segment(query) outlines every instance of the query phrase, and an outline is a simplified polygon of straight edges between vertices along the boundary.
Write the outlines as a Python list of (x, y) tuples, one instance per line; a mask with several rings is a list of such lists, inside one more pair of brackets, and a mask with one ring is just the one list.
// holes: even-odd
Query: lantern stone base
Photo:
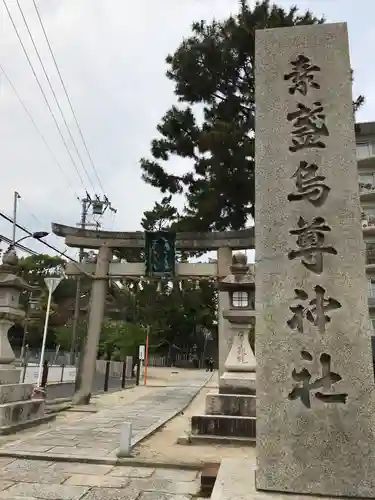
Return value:
[(18, 383), (20, 379), (20, 370), (11, 365), (0, 365), (0, 381), (2, 382), (0, 386), (0, 434), (7, 434), (18, 431), (20, 429), (45, 422), (46, 418), (44, 412), (46, 402), (42, 399), (32, 399), (32, 395), (34, 387), (33, 384)]
[(33, 384), (23, 383), (16, 384), (8, 384), (0, 385), (0, 405), (3, 404), (16, 402), (23, 401), (27, 401), (31, 399), (33, 391)]
[(20, 374), (21, 370), (11, 365), (8, 365), (0, 364), (0, 385), (7, 384), (18, 384), (20, 380)]
[[(195, 437), (214, 436), (216, 440), (222, 438), (223, 443), (227, 443), (229, 439), (244, 439), (251, 442), (255, 441), (256, 433), (256, 398), (254, 392), (251, 394), (241, 394), (239, 388), (231, 385), (236, 392), (235, 394), (225, 393), (221, 386), (219, 392), (210, 392), (206, 397), (205, 415), (201, 415), (193, 416), (191, 422), (191, 442)], [(249, 374), (242, 373), (240, 374), (232, 374), (241, 377), (251, 375), (255, 378), (255, 373)]]
[(216, 436), (217, 437), (221, 436), (225, 438), (229, 437), (242, 438), (246, 438), (250, 440), (254, 440), (256, 435), (256, 418), (254, 417), (233, 416), (227, 415), (199, 415), (192, 417), (191, 424), (192, 435)]
[(231, 394), (236, 395), (238, 394), (255, 395), (256, 391), (256, 372), (230, 372), (226, 371), (220, 378), (219, 387), (219, 394)]
[(217, 415), (238, 416), (255, 417), (256, 413), (256, 399), (255, 395), (239, 394), (226, 394), (211, 392), (206, 396), (205, 409), (205, 415)]

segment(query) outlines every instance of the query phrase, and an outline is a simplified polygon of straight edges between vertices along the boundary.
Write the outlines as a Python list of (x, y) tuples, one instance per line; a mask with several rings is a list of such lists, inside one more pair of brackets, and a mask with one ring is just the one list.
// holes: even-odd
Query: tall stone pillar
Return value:
[(344, 23), (260, 30), (256, 32), (255, 66), (256, 70), (256, 211), (255, 218), (256, 240), (256, 279), (257, 433), (257, 458), (256, 487), (261, 490), (316, 495), (375, 498), (375, 396), (365, 269), (365, 255), (361, 223), (352, 98), (352, 83), (347, 28)]
[(99, 341), (103, 323), (106, 297), (108, 286), (108, 274), (110, 262), (112, 255), (112, 249), (103, 246), (99, 250), (96, 267), (95, 278), (92, 285), (90, 304), (89, 321), (87, 337), (85, 347), (82, 369), (81, 389), (74, 395), (73, 402), (76, 404), (89, 404), (92, 390), (92, 385), (95, 373), (97, 354)]
[[(225, 367), (224, 365), (229, 352), (232, 339), (231, 338), (228, 320), (223, 316), (222, 311), (229, 309), (229, 299), (228, 295), (225, 291), (219, 290), (218, 293), (218, 335), (219, 377), (224, 373)], [(232, 261), (232, 249), (228, 247), (220, 247), (217, 252), (217, 276), (218, 282), (230, 274), (230, 268)]]

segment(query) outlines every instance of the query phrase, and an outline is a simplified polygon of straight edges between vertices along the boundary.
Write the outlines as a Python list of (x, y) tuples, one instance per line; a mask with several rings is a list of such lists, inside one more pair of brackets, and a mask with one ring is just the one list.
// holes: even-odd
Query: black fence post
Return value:
[(123, 362), (122, 371), (122, 375), (121, 388), (123, 389), (125, 388), (126, 378), (126, 358)]
[(22, 383), (26, 382), (25, 381), (27, 370), (27, 368), (28, 364), (26, 359), (25, 362), (23, 364), (23, 368)]
[(61, 366), (61, 377), (60, 381), (61, 383), (63, 382), (64, 372), (65, 366), (63, 363)]
[(140, 361), (139, 358), (137, 362), (136, 373), (136, 385), (139, 386), (140, 378)]
[(107, 360), (106, 363), (105, 371), (104, 388), (104, 392), (108, 392), (109, 375), (110, 371), (110, 360)]
[(47, 384), (49, 367), (48, 366), (48, 360), (44, 361), (43, 366), (42, 376), (41, 383), (41, 387), (45, 388)]

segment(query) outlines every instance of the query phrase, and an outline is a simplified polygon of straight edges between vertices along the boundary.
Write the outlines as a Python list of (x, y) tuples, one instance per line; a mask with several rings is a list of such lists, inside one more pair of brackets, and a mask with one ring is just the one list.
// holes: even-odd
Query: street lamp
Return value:
[(13, 249), (14, 249), (14, 247), (22, 241), (28, 238), (33, 238), (37, 240), (39, 240), (47, 236), (48, 236), (49, 233), (45, 231), (37, 231), (39, 232), (35, 232), (29, 235), (27, 235), (10, 244), (7, 250), (7, 252), (8, 252)]
[(40, 360), (38, 374), (38, 379), (36, 388), (34, 389), (34, 393), (37, 394), (44, 393), (44, 388), (41, 388), (42, 377), (44, 358), (46, 342), (48, 327), (51, 304), (52, 296), (53, 293), (64, 277), (63, 270), (60, 269), (54, 276), (48, 276), (44, 278), (45, 284), (48, 290), (48, 296), (44, 327)]

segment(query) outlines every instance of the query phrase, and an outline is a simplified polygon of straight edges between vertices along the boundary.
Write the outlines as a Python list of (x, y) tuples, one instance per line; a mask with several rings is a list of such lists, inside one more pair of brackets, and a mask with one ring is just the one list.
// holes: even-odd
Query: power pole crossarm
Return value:
[(16, 241), (16, 237), (17, 217), (17, 209), (18, 201), (21, 197), (19, 193), (16, 190), (14, 193), (13, 218), (13, 224), (12, 241), (13, 247)]

